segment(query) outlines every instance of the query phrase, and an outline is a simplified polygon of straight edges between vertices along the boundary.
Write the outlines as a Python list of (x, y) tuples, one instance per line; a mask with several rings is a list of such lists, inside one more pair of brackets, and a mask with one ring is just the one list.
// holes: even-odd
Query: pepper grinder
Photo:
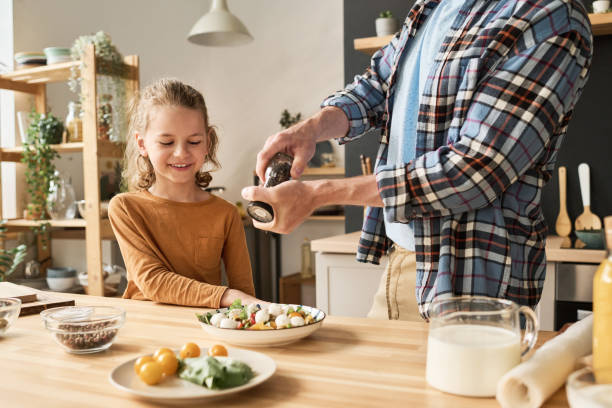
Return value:
[[(264, 185), (265, 188), (273, 187), (290, 179), (290, 174), (293, 158), (287, 154), (280, 152), (275, 154), (268, 164), (265, 174), (266, 181)], [(268, 223), (274, 220), (274, 213), (271, 205), (267, 203), (259, 201), (251, 201), (247, 207), (247, 212), (250, 217), (262, 223)]]

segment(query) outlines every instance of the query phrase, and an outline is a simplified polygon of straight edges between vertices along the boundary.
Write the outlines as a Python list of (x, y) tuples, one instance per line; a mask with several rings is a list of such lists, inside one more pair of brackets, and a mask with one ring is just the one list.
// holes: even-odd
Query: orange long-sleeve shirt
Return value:
[(221, 198), (213, 196), (203, 202), (191, 203), (176, 202), (157, 197), (146, 191), (116, 195), (109, 204), (109, 218), (126, 265), (128, 284), (123, 297), (141, 300), (151, 300), (162, 303), (219, 308), (221, 298), (227, 287), (221, 285), (221, 259), (224, 264), (230, 287), (254, 296), (254, 289), (250, 261), (241, 219), (235, 207)]

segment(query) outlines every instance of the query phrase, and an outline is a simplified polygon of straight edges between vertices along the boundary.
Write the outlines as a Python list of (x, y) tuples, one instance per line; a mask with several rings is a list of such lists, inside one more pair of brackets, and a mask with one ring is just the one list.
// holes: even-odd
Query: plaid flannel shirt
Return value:
[[(372, 128), (382, 128), (382, 133), (376, 165), (376, 177), (380, 195), (394, 222), (413, 222), (417, 268), (416, 294), (421, 314), (426, 317), (429, 303), (440, 294), (481, 295), (511, 299), (520, 304), (535, 306), (540, 298), (545, 276), (545, 243), (546, 227), (540, 207), (541, 188), (552, 176), (556, 159), (575, 105), (587, 80), (592, 56), (592, 35), (588, 15), (579, 0), (467, 0), (456, 18), (439, 51), (420, 97), (415, 159), (406, 165), (388, 170), (379, 170), (386, 160), (398, 65), (418, 30), (440, 0), (417, 0), (401, 28), (389, 44), (373, 55), (370, 67), (343, 90), (329, 97), (322, 105), (342, 108), (349, 120), (351, 130), (338, 142), (343, 143), (356, 139)], [(378, 264), (391, 243), (385, 235), (382, 207), (367, 209), (356, 260)]]

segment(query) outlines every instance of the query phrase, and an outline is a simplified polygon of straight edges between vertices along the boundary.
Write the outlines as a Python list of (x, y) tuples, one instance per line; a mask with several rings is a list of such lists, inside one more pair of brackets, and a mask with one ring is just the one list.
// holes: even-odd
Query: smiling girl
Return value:
[[(205, 191), (212, 178), (209, 172), (220, 167), (216, 155), (218, 140), (215, 130), (209, 123), (206, 105), (201, 94), (193, 88), (176, 80), (162, 79), (146, 88), (132, 106), (129, 137), (126, 149), (124, 179), (130, 192), (115, 196), (109, 204), (109, 218), (126, 264), (128, 275), (128, 285), (123, 297), (172, 304), (215, 308), (228, 306), (239, 297), (246, 303), (259, 302), (255, 297), (250, 262), (241, 218), (233, 205)], [(225, 266), (229, 287), (221, 286), (221, 259)]]

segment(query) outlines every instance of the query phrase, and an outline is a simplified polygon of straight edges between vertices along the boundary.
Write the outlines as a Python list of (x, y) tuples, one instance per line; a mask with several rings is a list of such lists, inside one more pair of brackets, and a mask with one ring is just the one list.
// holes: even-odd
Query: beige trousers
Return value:
[(367, 316), (367, 317), (372, 318), (394, 320), (402, 320), (423, 321), (419, 313), (415, 296), (416, 274), (416, 260), (415, 253), (404, 249), (399, 246), (394, 244), (389, 253), (389, 261), (383, 274), (377, 291), (375, 295), (372, 307)]

